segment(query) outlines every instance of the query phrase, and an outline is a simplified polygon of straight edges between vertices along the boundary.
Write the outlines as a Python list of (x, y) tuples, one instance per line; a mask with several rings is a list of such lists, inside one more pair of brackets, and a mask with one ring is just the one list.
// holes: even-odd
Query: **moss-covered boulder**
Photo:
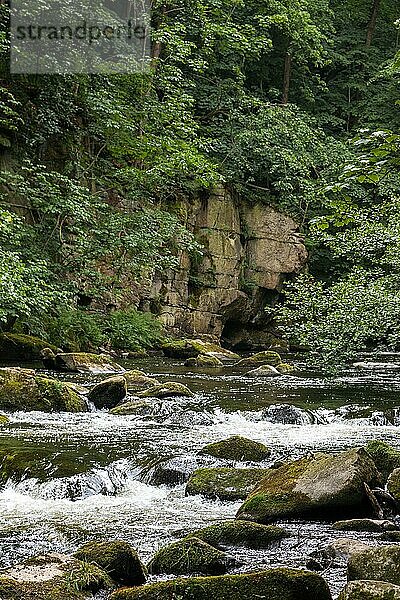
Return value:
[(358, 580), (370, 580), (385, 581), (396, 585), (400, 585), (400, 546), (395, 545), (391, 546), (372, 547), (352, 554), (349, 559), (347, 573), (349, 581)]
[(276, 368), (280, 374), (289, 374), (295, 372), (295, 370), (296, 370), (294, 366), (287, 363), (281, 363), (277, 365)]
[(43, 556), (39, 556), (28, 560), (21, 564), (3, 571), (0, 580), (0, 600), (83, 600), (104, 589), (112, 588), (112, 582), (106, 573), (97, 566), (80, 561), (65, 555), (53, 553)]
[(378, 440), (373, 440), (366, 445), (366, 449), (374, 462), (378, 470), (382, 475), (385, 482), (393, 470), (400, 467), (400, 451), (395, 449), (385, 442)]
[(74, 557), (84, 562), (95, 564), (106, 572), (111, 578), (111, 579), (119, 584), (129, 586), (137, 586), (145, 583), (147, 576), (146, 570), (137, 553), (129, 544), (123, 541), (111, 541), (109, 542), (90, 542), (83, 545), (75, 552)]
[(391, 521), (386, 520), (370, 519), (351, 519), (349, 520), (345, 520), (339, 521), (334, 523), (332, 527), (336, 530), (341, 531), (353, 531), (364, 532), (381, 533), (385, 531), (395, 531), (399, 529), (397, 525)]
[(261, 366), (251, 370), (246, 373), (246, 376), (253, 377), (276, 377), (281, 375), (281, 373), (274, 367), (270, 365), (261, 365)]
[(266, 475), (252, 491), (237, 513), (237, 518), (266, 524), (278, 518), (295, 518), (304, 517), (316, 519), (338, 517), (373, 516), (374, 511), (364, 485), (374, 486), (379, 480), (379, 474), (369, 455), (362, 448), (350, 450), (337, 455), (321, 455), (309, 456), (267, 471)]
[(144, 398), (151, 397), (162, 398), (185, 397), (194, 397), (194, 395), (188, 387), (183, 384), (176, 382), (167, 382), (162, 384), (156, 385), (138, 393), (138, 397)]
[(185, 575), (194, 574), (217, 575), (225, 574), (235, 563), (235, 560), (226, 554), (194, 536), (171, 544), (159, 550), (152, 559), (148, 566), (149, 573), (154, 575), (165, 574)]
[(86, 412), (87, 408), (85, 400), (74, 390), (73, 386), (66, 383), (62, 382), (36, 374), (34, 370), (12, 367), (12, 368), (0, 368), (0, 408), (5, 411), (42, 411), (49, 412), (53, 411), (76, 412)]
[(267, 473), (269, 469), (247, 469), (225, 468), (202, 468), (195, 471), (190, 477), (186, 487), (185, 495), (202, 495), (208, 498), (233, 501), (246, 498), (249, 493), (254, 487)]
[(37, 361), (41, 360), (41, 353), (43, 349), (51, 347), (50, 348), (53, 352), (57, 351), (56, 347), (49, 345), (49, 343), (36, 337), (22, 334), (11, 333), (0, 334), (0, 360), (3, 362), (24, 362)]
[(96, 408), (102, 409), (105, 408), (112, 408), (119, 404), (127, 395), (127, 383), (125, 378), (118, 374), (117, 376), (109, 377), (93, 387), (88, 394), (88, 400), (94, 404)]
[(117, 415), (136, 415), (143, 416), (147, 415), (152, 414), (154, 408), (154, 404), (149, 401), (141, 400), (137, 399), (135, 400), (131, 400), (113, 408), (110, 410), (110, 414)]
[(400, 587), (392, 584), (376, 581), (355, 581), (347, 584), (346, 586), (339, 596), (337, 600), (400, 600)]
[(65, 372), (74, 372), (98, 374), (117, 373), (123, 373), (125, 369), (113, 361), (109, 356), (86, 353), (59, 353), (52, 357), (50, 353), (43, 351), (42, 356), (46, 367)]
[(127, 383), (127, 387), (130, 393), (136, 393), (142, 391), (160, 384), (160, 382), (156, 379), (148, 376), (143, 372), (139, 370), (130, 370), (123, 373)]
[(400, 468), (396, 468), (390, 475), (387, 484), (387, 488), (390, 493), (400, 506)]
[(222, 361), (216, 357), (211, 355), (200, 354), (199, 356), (195, 357), (188, 358), (185, 362), (185, 366), (189, 367), (206, 368), (219, 368), (223, 367)]
[(271, 451), (268, 447), (261, 443), (237, 435), (215, 443), (209, 444), (200, 450), (199, 454), (209, 455), (218, 458), (233, 461), (247, 461), (258, 462), (266, 459), (271, 455)]
[(272, 351), (264, 351), (252, 355), (248, 357), (242, 359), (234, 366), (247, 367), (252, 367), (254, 368), (263, 365), (270, 365), (275, 367), (283, 363), (280, 355), (276, 352)]
[(192, 357), (197, 357), (199, 354), (216, 358), (222, 361), (230, 360), (228, 361), (236, 360), (240, 357), (236, 354), (219, 346), (216, 344), (198, 339), (186, 339), (182, 340), (175, 340), (167, 342), (161, 347), (166, 357), (181, 359), (184, 359)]
[(251, 574), (227, 575), (213, 577), (203, 577), (180, 579), (155, 583), (138, 588), (129, 588), (118, 590), (112, 594), (110, 600), (178, 600), (238, 600), (264, 598), (268, 600), (331, 600), (331, 595), (328, 587), (323, 578), (316, 574), (306, 571), (281, 568)]
[(195, 537), (202, 540), (212, 546), (218, 548), (226, 546), (231, 546), (246, 547), (256, 549), (263, 549), (268, 547), (272, 544), (290, 536), (290, 534), (284, 529), (280, 527), (269, 525), (263, 525), (245, 521), (233, 520), (215, 524), (196, 531), (187, 536), (188, 538)]

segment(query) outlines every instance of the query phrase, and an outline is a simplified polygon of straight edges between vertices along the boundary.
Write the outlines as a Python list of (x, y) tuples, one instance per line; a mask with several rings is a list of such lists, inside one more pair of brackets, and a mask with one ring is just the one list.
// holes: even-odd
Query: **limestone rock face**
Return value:
[(271, 469), (250, 494), (238, 512), (237, 518), (262, 523), (267, 523), (279, 518), (293, 518), (306, 516), (310, 518), (316, 518), (338, 516), (367, 516), (373, 514), (373, 509), (366, 491), (365, 484), (372, 486), (379, 480), (379, 473), (366, 451), (360, 448), (334, 455), (316, 455), (285, 464), (277, 469)]
[(342, 592), (337, 600), (400, 600), (400, 587), (392, 584), (376, 581), (361, 580), (349, 583)]

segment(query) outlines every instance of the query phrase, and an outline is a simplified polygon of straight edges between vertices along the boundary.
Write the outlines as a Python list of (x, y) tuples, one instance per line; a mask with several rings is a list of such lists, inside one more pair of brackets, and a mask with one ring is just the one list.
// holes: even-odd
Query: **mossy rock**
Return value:
[(257, 369), (253, 369), (246, 373), (246, 376), (253, 377), (276, 377), (281, 375), (281, 374), (274, 366), (266, 364), (256, 368)]
[(171, 544), (159, 550), (148, 565), (148, 569), (149, 573), (155, 575), (164, 574), (187, 575), (194, 574), (217, 575), (225, 574), (230, 567), (234, 566), (235, 561), (223, 552), (206, 543), (206, 542), (195, 537), (191, 537)]
[(144, 372), (137, 370), (130, 370), (123, 373), (126, 380), (129, 392), (134, 393), (142, 391), (160, 384), (158, 380), (154, 378), (146, 376)]
[(0, 599), (8, 600), (83, 600), (104, 589), (111, 589), (112, 581), (105, 572), (98, 567), (72, 558), (67, 556), (54, 553), (44, 556), (40, 556), (29, 559), (23, 563), (3, 571), (0, 581)]
[(156, 385), (152, 387), (137, 394), (140, 398), (154, 397), (162, 399), (162, 398), (185, 397), (194, 397), (194, 395), (188, 387), (180, 383), (176, 382), (167, 382), (162, 384)]
[(5, 415), (0, 414), (0, 426), (6, 425), (10, 422), (8, 417)]
[(74, 557), (82, 561), (95, 564), (107, 573), (111, 579), (119, 584), (129, 586), (137, 586), (145, 583), (147, 576), (147, 572), (136, 551), (127, 543), (123, 541), (113, 541), (109, 542), (90, 542), (82, 546), (75, 552)]
[(362, 532), (381, 533), (384, 531), (395, 531), (400, 528), (392, 522), (387, 520), (367, 519), (353, 519), (349, 520), (338, 521), (332, 525), (333, 529), (340, 531), (355, 531)]
[(138, 415), (142, 416), (152, 414), (154, 406), (151, 402), (146, 401), (142, 400), (131, 400), (113, 408), (110, 410), (110, 414), (117, 415)]
[(283, 363), (280, 355), (273, 351), (264, 351), (252, 355), (248, 357), (241, 359), (235, 366), (245, 367), (246, 366), (251, 367), (255, 367), (263, 365), (270, 365), (275, 367)]
[(118, 405), (127, 395), (127, 383), (125, 378), (120, 375), (115, 375), (117, 376), (110, 377), (102, 381), (91, 389), (88, 395), (88, 400), (94, 404), (96, 408), (102, 409), (106, 408), (110, 409)]
[(66, 372), (74, 372), (98, 374), (117, 373), (122, 373), (126, 370), (115, 362), (108, 356), (85, 353), (59, 353), (54, 358), (54, 369)]
[(359, 552), (354, 553), (350, 556), (347, 569), (348, 581), (359, 580), (370, 580), (383, 581), (397, 585), (400, 585), (400, 546), (390, 546), (372, 547)]
[(381, 473), (384, 480), (386, 482), (391, 472), (395, 469), (400, 467), (400, 451), (395, 449), (385, 442), (379, 440), (375, 440), (369, 442), (366, 446), (366, 450), (369, 454), (374, 462), (377, 468)]
[(200, 356), (188, 358), (185, 362), (185, 366), (191, 367), (204, 368), (220, 368), (224, 366), (221, 360), (214, 356), (202, 354), (198, 355)]
[(187, 339), (182, 340), (175, 340), (164, 343), (162, 349), (166, 357), (184, 359), (192, 357), (196, 357), (200, 354), (217, 358), (222, 361), (233, 360), (240, 358), (237, 354), (223, 348), (216, 344), (198, 339), (193, 340)]
[(400, 502), (400, 468), (396, 468), (390, 475), (387, 484), (387, 488), (390, 493), (399, 504)]
[(400, 587), (389, 583), (364, 580), (366, 581), (356, 581), (348, 583), (337, 599), (339, 600), (400, 600)]
[(281, 374), (288, 374), (292, 373), (296, 371), (296, 369), (294, 366), (287, 363), (281, 363), (276, 366), (277, 371)]
[(365, 485), (374, 486), (379, 482), (379, 474), (368, 454), (361, 447), (335, 455), (316, 455), (303, 458), (283, 465), (276, 469), (270, 469), (251, 493), (237, 513), (237, 518), (262, 523), (268, 523), (276, 519), (289, 518), (334, 518), (372, 516), (374, 509), (366, 492)]
[(56, 347), (49, 345), (49, 343), (36, 337), (22, 334), (12, 333), (0, 334), (0, 360), (6, 362), (24, 362), (37, 361), (41, 360), (41, 353), (44, 348), (49, 348), (54, 352), (58, 351)]
[(137, 588), (129, 588), (118, 590), (111, 595), (110, 600), (235, 600), (262, 598), (269, 600), (331, 600), (331, 595), (328, 587), (323, 578), (316, 574), (306, 571), (281, 568), (256, 573), (235, 575), (227, 575), (212, 577), (198, 577), (159, 582)]
[(225, 468), (202, 468), (196, 470), (190, 477), (186, 487), (185, 495), (201, 495), (213, 499), (228, 500), (232, 501), (246, 498), (249, 493), (254, 487), (267, 473), (269, 469), (247, 469)]
[(247, 461), (258, 462), (266, 459), (271, 455), (271, 451), (268, 447), (261, 443), (236, 435), (224, 440), (210, 444), (201, 449), (199, 453), (209, 455), (217, 458), (234, 461)]
[(38, 375), (33, 370), (16, 368), (0, 368), (0, 407), (6, 411), (40, 411), (49, 412), (53, 411), (76, 412), (83, 412), (87, 411), (86, 402), (80, 395), (76, 393), (72, 386), (66, 383)]
[(215, 524), (196, 531), (189, 535), (188, 538), (195, 537), (204, 541), (210, 545), (218, 548), (226, 546), (248, 547), (254, 549), (261, 549), (268, 548), (272, 543), (277, 542), (291, 535), (282, 527), (263, 525), (245, 521), (233, 520)]

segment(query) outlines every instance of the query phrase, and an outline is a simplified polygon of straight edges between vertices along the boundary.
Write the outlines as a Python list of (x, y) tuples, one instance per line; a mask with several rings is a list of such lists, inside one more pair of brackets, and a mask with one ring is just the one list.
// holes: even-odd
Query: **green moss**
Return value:
[(194, 536), (217, 548), (223, 546), (242, 546), (257, 549), (267, 548), (271, 543), (279, 541), (291, 535), (281, 527), (261, 525), (251, 522), (237, 520), (218, 523), (196, 531), (190, 534), (189, 538)]
[(204, 454), (228, 460), (241, 461), (251, 461), (255, 462), (264, 460), (271, 455), (271, 451), (263, 444), (237, 435), (206, 446), (200, 451), (200, 454)]
[(223, 363), (217, 357), (200, 354), (200, 355), (196, 357), (188, 358), (185, 363), (185, 366), (203, 368), (219, 368), (223, 367)]
[(53, 411), (76, 412), (86, 412), (87, 408), (85, 400), (74, 391), (73, 387), (66, 383), (60, 382), (56, 380), (37, 376), (35, 380), (38, 386), (40, 394), (42, 399), (48, 401)]
[(295, 371), (295, 367), (292, 365), (285, 363), (281, 363), (277, 365), (276, 368), (281, 374), (287, 374), (292, 373)]
[(146, 579), (146, 570), (144, 566), (141, 562), (136, 551), (127, 543), (122, 541), (114, 541), (110, 542), (91, 542), (84, 545), (74, 554), (75, 558), (95, 564), (105, 571), (112, 579), (120, 584), (133, 586), (145, 583)]
[(400, 468), (396, 468), (391, 474), (388, 481), (387, 486), (388, 490), (393, 497), (394, 497), (397, 502), (400, 502)]
[(137, 392), (154, 386), (160, 383), (157, 379), (146, 376), (144, 372), (137, 370), (131, 370), (124, 373), (124, 376), (127, 382), (127, 387), (130, 392)]
[(195, 537), (191, 537), (174, 543), (159, 550), (148, 565), (148, 569), (151, 574), (166, 574), (185, 575), (193, 573), (211, 575), (218, 575), (226, 573), (230, 563), (226, 554), (215, 548), (203, 541)]
[(368, 452), (378, 469), (386, 482), (391, 472), (396, 468), (400, 468), (400, 451), (395, 449), (385, 442), (379, 440), (369, 441), (366, 447), (366, 451)]
[(339, 596), (338, 600), (400, 600), (400, 587), (385, 582), (369, 581), (355, 581), (349, 583), (341, 593)]
[(9, 418), (5, 415), (1, 415), (0, 413), (0, 426), (5, 425), (9, 423)]
[(390, 546), (372, 547), (356, 553), (352, 554), (349, 559), (347, 572), (348, 576), (348, 581), (359, 580), (368, 580), (385, 581), (396, 585), (400, 585), (400, 571), (399, 567), (400, 561), (400, 547), (396, 545)]
[(195, 471), (190, 477), (186, 487), (186, 495), (195, 495), (199, 494), (213, 499), (218, 498), (222, 500), (232, 500), (245, 499), (250, 492), (254, 487), (267, 473), (269, 469), (246, 469), (224, 468), (203, 468)]
[(36, 337), (22, 334), (7, 333), (7, 334), (0, 334), (0, 358), (4, 361), (33, 361), (41, 359), (41, 351), (45, 348), (50, 348), (56, 353), (56, 346), (52, 346), (47, 342)]
[(184, 339), (182, 340), (170, 340), (162, 345), (162, 349), (165, 355), (172, 358), (177, 358), (181, 359), (193, 357), (197, 357), (199, 354), (204, 355), (210, 354), (211, 356), (215, 355), (220, 359), (224, 358), (232, 360), (240, 358), (238, 355), (223, 348), (214, 343), (197, 340)]
[(266, 365), (275, 366), (282, 364), (282, 360), (279, 354), (275, 352), (271, 351), (264, 351), (255, 354), (249, 357), (244, 358), (237, 363), (237, 366), (257, 366)]
[(268, 600), (332, 600), (327, 584), (320, 576), (310, 572), (287, 569), (272, 569), (268, 571), (258, 573), (237, 575), (228, 575), (213, 577), (201, 577), (160, 582), (138, 588), (118, 590), (112, 594), (110, 600), (239, 600), (261, 598)]

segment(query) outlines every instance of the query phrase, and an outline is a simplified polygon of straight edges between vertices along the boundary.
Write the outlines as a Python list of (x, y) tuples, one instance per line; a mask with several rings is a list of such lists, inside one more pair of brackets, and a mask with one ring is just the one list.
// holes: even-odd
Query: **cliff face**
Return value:
[(307, 252), (298, 231), (298, 226), (291, 218), (266, 205), (246, 205), (243, 201), (239, 202), (226, 190), (221, 187), (208, 197), (189, 203), (182, 203), (179, 209), (186, 226), (195, 233), (197, 238), (205, 247), (204, 257), (195, 265), (186, 255), (180, 256), (180, 268), (175, 272), (168, 272), (156, 277), (146, 292), (142, 293), (141, 306), (146, 310), (148, 304), (156, 302), (161, 312), (161, 319), (172, 333), (188, 335), (208, 334), (216, 338), (222, 337), (233, 345), (240, 347), (264, 346), (269, 341), (268, 316), (264, 309), (277, 295), (285, 278), (300, 271), (306, 263)]

